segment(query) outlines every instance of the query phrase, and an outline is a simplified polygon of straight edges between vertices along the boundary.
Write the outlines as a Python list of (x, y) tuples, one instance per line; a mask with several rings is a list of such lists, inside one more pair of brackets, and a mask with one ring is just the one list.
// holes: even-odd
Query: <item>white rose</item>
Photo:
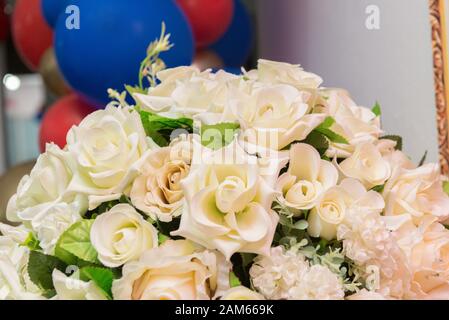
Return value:
[(6, 224), (0, 223), (0, 233), (4, 236), (9, 238), (18, 244), (21, 244), (25, 242), (29, 235), (30, 231), (30, 230), (26, 228), (26, 226), (22, 224), (18, 226), (13, 226)]
[(74, 223), (82, 218), (74, 206), (71, 206), (64, 203), (53, 205), (44, 215), (37, 215), (31, 222), (33, 229), (36, 233), (37, 238), (40, 242), (40, 246), (46, 254), (53, 255), (56, 243), (61, 235)]
[(386, 203), (385, 215), (390, 216), (395, 216), (405, 214), (410, 214), (413, 218), (415, 223), (419, 224), (422, 219), (426, 216), (431, 216), (435, 217), (441, 222), (446, 220), (449, 216), (449, 197), (445, 194), (443, 190), (439, 167), (437, 164), (427, 164), (423, 166), (415, 169), (397, 168), (390, 179), (385, 186), (383, 193)]
[(329, 157), (347, 158), (353, 153), (356, 145), (365, 142), (376, 142), (382, 132), (380, 125), (380, 117), (376, 116), (370, 109), (357, 106), (346, 91), (341, 89), (321, 89), (315, 108), (318, 113), (318, 111), (327, 113), (334, 118), (336, 122), (330, 129), (345, 138), (350, 144), (335, 143), (331, 142), (326, 154)]
[(355, 179), (344, 179), (341, 184), (328, 190), (319, 201), (316, 207), (311, 210), (308, 220), (308, 233), (313, 237), (320, 237), (330, 241), (337, 238), (337, 232), (338, 228), (347, 218), (348, 212), (357, 212), (357, 210), (374, 211), (380, 212), (384, 207), (384, 201), (379, 193), (372, 191), (367, 192), (363, 185)]
[(21, 222), (28, 223), (37, 216), (42, 216), (56, 204), (66, 202), (74, 205), (80, 214), (84, 214), (87, 209), (86, 197), (81, 195), (76, 195), (69, 190), (71, 185), (75, 167), (74, 160), (70, 153), (62, 150), (57, 146), (53, 144), (47, 144), (46, 148), (46, 152), (40, 155), (35, 165), (30, 174), (23, 177), (18, 186), (17, 192), (10, 200), (7, 207), (7, 219), (13, 222)]
[(221, 300), (265, 300), (265, 299), (262, 295), (243, 286), (238, 286), (232, 288), (225, 292), (221, 298)]
[(376, 146), (382, 155), (382, 156), (390, 165), (392, 172), (398, 168), (411, 169), (415, 169), (416, 165), (411, 161), (409, 157), (400, 150), (396, 150), (397, 142), (387, 139), (381, 139), (376, 142)]
[(52, 299), (57, 300), (107, 300), (106, 296), (96, 285), (93, 281), (85, 282), (78, 279), (78, 273), (73, 274), (70, 278), (59, 270), (55, 269), (52, 274), (53, 284), (56, 292), (56, 296)]
[[(257, 157), (248, 156), (235, 141), (225, 148), (212, 152), (200, 147), (194, 149), (193, 162), (189, 176), (181, 182), (186, 200), (179, 229), (171, 234), (184, 237), (200, 244), (210, 249), (216, 249), (223, 253), (228, 260), (236, 252), (245, 252), (265, 254), (269, 252), (278, 220), (277, 214), (270, 209), (275, 196), (275, 192), (272, 186), (266, 182), (272, 177), (262, 178)], [(282, 165), (280, 160), (276, 171), (272, 172), (272, 176), (277, 176)]]
[(105, 265), (112, 268), (121, 266), (127, 262), (138, 259), (142, 253), (158, 245), (158, 239), (157, 230), (148, 222), (131, 206), (127, 204), (118, 204), (109, 211), (97, 217), (92, 226), (90, 234), (91, 242), (98, 253), (98, 259)]
[(124, 266), (122, 278), (114, 281), (112, 289), (113, 295), (116, 300), (208, 300), (222, 295), (229, 287), (229, 273), (231, 266), (219, 253), (202, 249), (187, 240), (168, 240), (162, 245), (143, 254), (140, 260), (128, 263)]
[(190, 66), (180, 66), (182, 67), (171, 68), (160, 71), (157, 76), (161, 83), (155, 87), (150, 87), (147, 94), (135, 93), (133, 96), (142, 106), (144, 110), (147, 110), (155, 113), (166, 112), (170, 110), (174, 103), (171, 96), (180, 81), (187, 81), (194, 75), (198, 75), (201, 73), (198, 68)]
[(239, 82), (241, 77), (222, 71), (214, 73), (210, 69), (200, 72), (196, 67), (184, 67), (180, 69), (176, 68), (167, 70), (158, 75), (161, 83), (154, 88), (149, 89), (148, 94), (134, 94), (135, 98), (141, 103), (143, 109), (168, 117), (176, 117), (183, 116), (192, 117), (206, 112), (215, 115), (222, 113), (227, 99), (228, 85), (231, 81)]
[(290, 162), (288, 171), (279, 177), (277, 184), (277, 190), (283, 194), (278, 198), (281, 203), (299, 213), (303, 210), (308, 210), (314, 207), (324, 192), (338, 183), (338, 172), (332, 163), (321, 159), (320, 155), (312, 146), (305, 144), (294, 144), (290, 150)]
[(159, 220), (165, 222), (170, 222), (175, 217), (180, 216), (184, 198), (184, 194), (180, 182), (188, 175), (190, 168), (190, 141), (181, 141), (169, 147), (157, 149), (149, 153), (142, 166), (141, 173), (134, 181), (130, 194), (131, 201), (137, 208), (147, 214), (154, 220)]
[(240, 123), (242, 131), (241, 139), (248, 143), (257, 145), (275, 150), (281, 150), (293, 142), (304, 140), (309, 134), (312, 131), (323, 122), (326, 116), (325, 114), (310, 114), (311, 109), (308, 104), (311, 94), (304, 91), (300, 91), (294, 87), (289, 85), (262, 85), (248, 82), (249, 89), (243, 90), (236, 90), (230, 97), (228, 104), (229, 112), (233, 113)]
[(391, 168), (389, 163), (382, 156), (382, 155), (378, 149), (374, 144), (368, 142), (366, 143), (362, 143), (356, 146), (354, 153), (338, 165), (335, 157), (334, 163), (346, 177), (358, 179), (364, 184), (366, 188), (370, 189), (376, 186), (382, 185), (391, 177)]
[(275, 84), (286, 84), (294, 86), (300, 89), (315, 89), (319, 87), (323, 81), (320, 77), (312, 73), (307, 72), (302, 69), (300, 65), (295, 65), (287, 63), (271, 61), (263, 59), (259, 59), (258, 61), (257, 80), (263, 82)]
[(89, 195), (89, 209), (93, 209), (103, 202), (118, 199), (135, 177), (140, 166), (139, 162), (148, 148), (146, 136), (138, 113), (128, 108), (114, 107), (110, 105), (104, 110), (96, 111), (85, 118), (80, 125), (70, 130), (67, 138), (69, 151), (76, 157), (79, 173), (75, 175), (71, 190), (80, 193)]
[(27, 271), (27, 265), (29, 252), (27, 248), (21, 246), (10, 238), (2, 235), (0, 238), (0, 300), (30, 300), (43, 299), (40, 290), (30, 281)]

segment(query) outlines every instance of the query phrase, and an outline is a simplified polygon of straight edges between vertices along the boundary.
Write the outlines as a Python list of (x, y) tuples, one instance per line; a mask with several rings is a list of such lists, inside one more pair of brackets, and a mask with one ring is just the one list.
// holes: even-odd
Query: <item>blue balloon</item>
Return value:
[(63, 13), (64, 13), (68, 4), (68, 0), (42, 0), (41, 6), (44, 17), (48, 24), (53, 28), (55, 27), (57, 21), (59, 16)]
[(253, 47), (253, 39), (254, 41), (252, 21), (250, 16), (244, 4), (239, 0), (234, 0), (234, 17), (228, 30), (222, 38), (210, 48), (217, 53), (228, 67), (242, 67), (248, 59)]
[(192, 32), (186, 19), (176, 4), (173, 0), (133, 0), (121, 1), (99, 0), (73, 0), (69, 3), (78, 6), (80, 19), (79, 28), (73, 23), (76, 19), (76, 15), (71, 16), (64, 14), (59, 17), (55, 29), (55, 51), (58, 63), (67, 83), (86, 100), (98, 106), (103, 106), (109, 102), (107, 89), (112, 88), (120, 91), (124, 89), (124, 84), (133, 85), (138, 84), (138, 74), (141, 62), (145, 58), (148, 45), (160, 36), (162, 22), (166, 23), (167, 33), (171, 34), (170, 41), (175, 45), (170, 51), (162, 53), (161, 57), (168, 67), (191, 65), (195, 48)]

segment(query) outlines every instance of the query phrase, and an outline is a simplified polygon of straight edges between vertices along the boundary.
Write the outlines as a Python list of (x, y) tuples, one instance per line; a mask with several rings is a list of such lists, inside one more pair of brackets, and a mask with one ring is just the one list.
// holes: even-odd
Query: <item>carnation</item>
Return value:
[(268, 299), (278, 300), (282, 299), (303, 300), (334, 300), (343, 299), (345, 295), (341, 279), (325, 266), (319, 265), (311, 265), (302, 254), (293, 250), (286, 250), (282, 247), (272, 248), (270, 256), (261, 256), (257, 257), (250, 271), (251, 280), (255, 288)]

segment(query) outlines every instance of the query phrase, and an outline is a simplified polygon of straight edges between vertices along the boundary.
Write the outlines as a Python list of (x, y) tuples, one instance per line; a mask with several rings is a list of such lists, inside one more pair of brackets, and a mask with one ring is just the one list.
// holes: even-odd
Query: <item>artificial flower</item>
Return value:
[(224, 293), (220, 300), (264, 300), (264, 297), (260, 294), (243, 286), (238, 286), (230, 289)]
[[(245, 153), (238, 143), (234, 142), (225, 148), (213, 152), (201, 147), (194, 148), (193, 162), (189, 176), (181, 182), (186, 200), (178, 230), (171, 235), (181, 236), (198, 243), (209, 249), (216, 249), (223, 253), (229, 261), (234, 252), (246, 252), (264, 254), (269, 252), (278, 220), (277, 214), (270, 209), (276, 194), (273, 187), (269, 185), (261, 174), (258, 164), (258, 158)], [(282, 166), (282, 160), (274, 159), (278, 166), (277, 170), (271, 174), (277, 176)]]
[(91, 242), (98, 253), (98, 259), (106, 266), (114, 268), (122, 265), (130, 261), (138, 260), (144, 252), (157, 246), (158, 244), (158, 233), (154, 226), (148, 222), (131, 206), (127, 204), (118, 204), (110, 210), (96, 218), (91, 228), (90, 235)]
[(114, 281), (112, 290), (114, 298), (120, 300), (208, 300), (222, 295), (229, 287), (229, 274), (230, 266), (218, 252), (205, 250), (186, 240), (169, 240), (159, 247), (145, 252), (138, 261), (129, 262), (124, 266), (122, 278)]
[(98, 286), (92, 281), (86, 282), (79, 279), (79, 272), (75, 272), (72, 276), (68, 276), (56, 269), (52, 272), (52, 279), (56, 294), (56, 296), (52, 298), (55, 300), (107, 300), (106, 296)]
[(138, 209), (147, 214), (154, 220), (159, 220), (165, 222), (170, 222), (175, 217), (181, 215), (184, 198), (184, 194), (181, 185), (181, 181), (189, 175), (191, 158), (191, 144), (189, 140), (181, 139), (172, 144), (171, 146), (154, 150), (149, 153), (144, 161), (139, 175), (133, 183), (130, 195), (131, 201)]
[(429, 215), (438, 218), (439, 221), (445, 221), (449, 216), (449, 196), (444, 193), (439, 168), (437, 164), (427, 164), (423, 166), (415, 169), (397, 168), (383, 190), (383, 195), (386, 201), (386, 206), (385, 213), (387, 216), (409, 214), (413, 216), (415, 223), (419, 224), (420, 220), (425, 216)]
[(338, 172), (332, 163), (321, 159), (320, 154), (311, 146), (303, 143), (293, 145), (290, 150), (290, 161), (288, 171), (279, 177), (276, 189), (283, 194), (277, 199), (284, 205), (298, 213), (301, 213), (301, 210), (309, 210), (315, 206), (325, 191), (337, 184), (338, 180)]
[(29, 175), (24, 176), (21, 180), (17, 189), (17, 193), (9, 200), (7, 208), (7, 217), (9, 221), (29, 223), (38, 216), (44, 216), (55, 205), (62, 203), (67, 203), (76, 209), (79, 214), (84, 214), (87, 208), (87, 203), (86, 196), (74, 193), (70, 191), (74, 174), (76, 173), (76, 166), (74, 162), (74, 158), (69, 152), (62, 150), (54, 144), (47, 144), (46, 148), (46, 152), (40, 155), (34, 167)]
[(148, 148), (145, 132), (138, 113), (126, 107), (107, 106), (105, 110), (99, 110), (87, 116), (81, 123), (70, 130), (67, 137), (68, 149), (75, 158), (78, 166), (77, 173), (74, 177), (70, 190), (82, 194), (88, 195), (90, 211), (94, 209), (103, 202), (118, 199), (136, 176), (143, 157)]

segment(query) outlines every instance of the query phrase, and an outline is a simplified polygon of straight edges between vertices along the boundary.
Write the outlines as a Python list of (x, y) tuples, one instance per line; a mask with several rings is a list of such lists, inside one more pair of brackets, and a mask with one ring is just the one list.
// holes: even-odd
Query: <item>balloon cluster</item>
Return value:
[(161, 57), (168, 67), (193, 64), (201, 68), (225, 68), (238, 71), (248, 58), (252, 47), (253, 35), (251, 20), (246, 8), (240, 0), (134, 0), (120, 1), (98, 0), (16, 0), (12, 23), (13, 37), (17, 50), (30, 69), (40, 72), (48, 88), (57, 96), (64, 96), (45, 113), (41, 128), (40, 144), (51, 141), (61, 144), (66, 143), (61, 138), (71, 126), (79, 123), (86, 113), (102, 107), (109, 102), (107, 88), (122, 89), (124, 84), (135, 85), (138, 80), (138, 71), (142, 61), (146, 55), (147, 45), (159, 35), (162, 22), (166, 24), (170, 39), (175, 46), (172, 50), (162, 53)]

